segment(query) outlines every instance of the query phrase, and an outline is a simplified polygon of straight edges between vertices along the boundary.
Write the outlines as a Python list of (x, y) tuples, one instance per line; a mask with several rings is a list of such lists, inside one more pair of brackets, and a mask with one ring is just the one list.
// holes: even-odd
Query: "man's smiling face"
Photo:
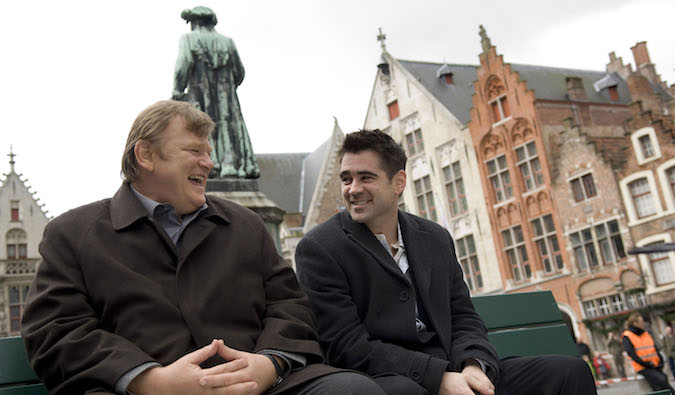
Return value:
[(398, 198), (405, 185), (405, 173), (402, 169), (390, 178), (382, 166), (381, 160), (378, 154), (371, 150), (366, 150), (355, 153), (346, 152), (342, 158), (340, 176), (342, 184), (342, 194), (348, 211), (355, 222), (364, 223), (374, 233), (385, 233), (387, 226), (395, 225), (397, 220)]
[(152, 156), (152, 170), (147, 176), (148, 187), (146, 196), (160, 203), (170, 203), (176, 210), (177, 214), (181, 216), (195, 211), (205, 204), (205, 190), (207, 177), (214, 165), (210, 158), (211, 147), (208, 141), (208, 137), (199, 137), (187, 129), (185, 119), (181, 116), (175, 116), (171, 121), (165, 131), (159, 144)]

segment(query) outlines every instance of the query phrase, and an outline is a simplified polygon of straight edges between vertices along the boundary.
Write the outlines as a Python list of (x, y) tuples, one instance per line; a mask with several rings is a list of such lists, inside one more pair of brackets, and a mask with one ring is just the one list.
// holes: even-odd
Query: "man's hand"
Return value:
[(440, 395), (473, 395), (477, 393), (483, 395), (495, 395), (494, 386), (487, 376), (482, 370), (478, 364), (470, 363), (460, 373), (456, 372), (446, 372), (443, 376), (439, 392)]
[(234, 380), (230, 383), (218, 386), (208, 385), (208, 380), (219, 378), (240, 372), (248, 366), (248, 361), (241, 358), (226, 358), (229, 362), (206, 369), (202, 369), (199, 365), (220, 351), (222, 340), (214, 340), (211, 344), (184, 356), (166, 367), (155, 367), (147, 370), (137, 376), (129, 385), (128, 390), (138, 395), (167, 394), (243, 394), (260, 393), (258, 384), (250, 380)]
[[(207, 376), (200, 379), (200, 384), (205, 387), (216, 388), (221, 387), (225, 387), (229, 388), (235, 385), (250, 383), (255, 383), (256, 387), (251, 393), (262, 393), (269, 389), (274, 383), (278, 376), (273, 363), (265, 355), (245, 352), (234, 349), (226, 346), (222, 340), (217, 340), (217, 351), (219, 356), (229, 361), (242, 360), (246, 362), (246, 366), (239, 370), (231, 371), (221, 374), (216, 374)], [(282, 360), (277, 359), (284, 366)]]

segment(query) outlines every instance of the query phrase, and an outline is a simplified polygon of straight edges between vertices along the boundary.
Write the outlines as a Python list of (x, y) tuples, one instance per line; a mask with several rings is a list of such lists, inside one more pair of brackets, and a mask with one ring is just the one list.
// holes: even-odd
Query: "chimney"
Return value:
[(567, 77), (566, 79), (567, 95), (570, 100), (578, 100), (582, 101), (587, 99), (586, 93), (584, 88), (583, 81), (578, 77)]
[(631, 47), (633, 54), (636, 67), (638, 70), (643, 67), (647, 65), (651, 64), (647, 48), (646, 41), (644, 41), (636, 44), (635, 46)]

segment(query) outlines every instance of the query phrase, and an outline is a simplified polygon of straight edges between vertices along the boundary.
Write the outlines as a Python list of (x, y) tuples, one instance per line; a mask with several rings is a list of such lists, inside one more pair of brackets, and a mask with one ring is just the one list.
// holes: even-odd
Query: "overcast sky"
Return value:
[(611, 50), (632, 64), (631, 45), (647, 40), (651, 58), (662, 78), (675, 83), (675, 53), (671, 25), (675, 4), (672, 0), (568, 0), (559, 2), (519, 0), (506, 1), (488, 0), (457, 1), (353, 0), (330, 1), (310, 0), (261, 0), (200, 2), (167, 0), (153, 2), (139, 1), (20, 1), (3, 2), (3, 20), (0, 24), (3, 51), (0, 67), (4, 90), (0, 96), (0, 174), (9, 172), (8, 151), (13, 144), (17, 171), (23, 174), (52, 216), (88, 202), (112, 196), (120, 184), (120, 158), (129, 129), (136, 115), (146, 106), (170, 96), (179, 37), (190, 29), (180, 17), (181, 10), (202, 4), (215, 10), (219, 21), (216, 30), (235, 40), (247, 74), (238, 92), (255, 153), (312, 151), (331, 134), (334, 115), (345, 133), (362, 127), (380, 55), (377, 30), (381, 26), (387, 37), (387, 50), (398, 59), (470, 64), (477, 64), (480, 45), (477, 25), (482, 24), (506, 62), (598, 70), (604, 70)]

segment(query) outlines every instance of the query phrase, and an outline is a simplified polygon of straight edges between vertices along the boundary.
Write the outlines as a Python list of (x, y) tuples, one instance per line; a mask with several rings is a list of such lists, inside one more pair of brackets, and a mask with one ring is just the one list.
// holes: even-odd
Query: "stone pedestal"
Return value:
[(258, 190), (258, 185), (257, 180), (247, 179), (226, 178), (224, 179), (207, 179), (206, 192), (207, 195), (231, 201), (248, 208), (257, 213), (263, 220), (275, 243), (278, 254), (281, 255), (280, 227), (285, 212), (262, 192)]

